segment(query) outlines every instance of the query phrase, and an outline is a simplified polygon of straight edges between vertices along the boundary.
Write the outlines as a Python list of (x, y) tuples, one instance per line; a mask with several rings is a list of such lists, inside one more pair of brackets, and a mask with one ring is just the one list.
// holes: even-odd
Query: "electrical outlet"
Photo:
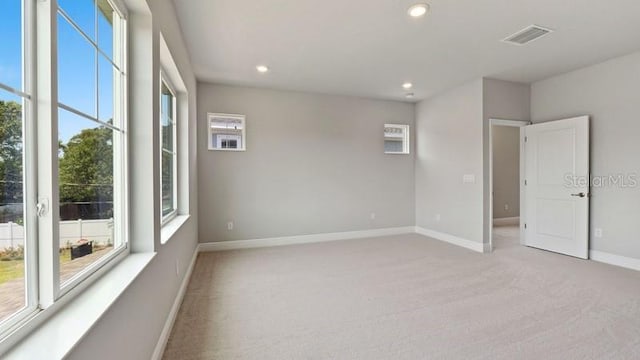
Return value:
[(436, 214), (435, 218), (436, 222), (440, 222), (441, 220), (441, 214)]
[(229, 221), (227, 224), (227, 228), (229, 231), (233, 230), (234, 226), (234, 225), (233, 221)]
[(602, 238), (603, 234), (603, 232), (602, 228), (595, 228), (594, 231), (594, 236), (597, 238)]
[(504, 210), (507, 211), (509, 210), (509, 205), (507, 204), (504, 205)]
[(370, 215), (371, 220), (375, 220), (376, 218), (376, 213), (373, 213), (373, 211)]

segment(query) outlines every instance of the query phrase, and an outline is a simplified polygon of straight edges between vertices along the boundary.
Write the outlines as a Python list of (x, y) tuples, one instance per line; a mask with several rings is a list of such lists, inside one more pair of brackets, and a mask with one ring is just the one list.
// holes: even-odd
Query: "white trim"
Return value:
[(189, 219), (190, 215), (176, 215), (172, 219), (172, 220), (164, 224), (161, 229), (161, 244), (165, 244), (174, 237), (175, 233), (177, 233), (180, 229)]
[(200, 243), (200, 251), (204, 252), (266, 247), (324, 242), (364, 238), (414, 233), (416, 229), (412, 226), (405, 227), (385, 228), (368, 230), (305, 235), (244, 240), (239, 240), (214, 242)]
[(520, 223), (520, 217), (506, 217), (504, 218), (494, 218), (493, 221), (493, 225), (496, 226), (515, 225), (519, 225)]
[(182, 282), (166, 321), (159, 338), (151, 358), (153, 360), (160, 360), (163, 355), (176, 319), (184, 298), (198, 255), (200, 251), (200, 245), (198, 245), (194, 252), (190, 263), (183, 278)]
[(531, 125), (530, 121), (517, 120), (513, 120), (499, 119), (491, 118), (490, 120), (490, 124), (493, 125), (500, 126), (521, 127), (529, 125)]
[(590, 259), (594, 261), (608, 264), (621, 267), (638, 271), (640, 271), (640, 259), (633, 258), (612, 254), (595, 250), (590, 250), (589, 255)]
[(453, 235), (432, 230), (416, 226), (415, 228), (415, 232), (421, 235), (462, 247), (481, 253), (490, 251), (489, 244), (485, 244), (473, 241), (459, 237)]

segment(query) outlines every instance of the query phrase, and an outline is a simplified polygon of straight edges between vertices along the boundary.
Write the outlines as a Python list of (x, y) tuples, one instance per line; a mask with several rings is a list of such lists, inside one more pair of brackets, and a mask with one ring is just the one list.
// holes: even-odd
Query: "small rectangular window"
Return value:
[(242, 151), (246, 150), (246, 139), (245, 135), (246, 127), (244, 115), (218, 114), (208, 114), (209, 134), (209, 150)]
[(410, 154), (409, 139), (409, 125), (395, 124), (384, 124), (384, 148), (385, 154)]

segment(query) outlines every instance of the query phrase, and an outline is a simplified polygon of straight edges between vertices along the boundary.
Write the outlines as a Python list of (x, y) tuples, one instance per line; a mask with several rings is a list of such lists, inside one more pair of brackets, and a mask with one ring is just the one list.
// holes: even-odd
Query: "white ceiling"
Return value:
[[(640, 0), (424, 0), (432, 6), (428, 17), (416, 19), (407, 16), (407, 8), (419, 0), (174, 0), (196, 74), (200, 81), (404, 100), (403, 81), (414, 82), (415, 101), (477, 78), (487, 77), (520, 82), (531, 82), (632, 52), (640, 49)], [(531, 24), (555, 29), (554, 33), (522, 47), (506, 44), (500, 40)], [(258, 74), (254, 67), (259, 64), (267, 64), (271, 70), (268, 74)]]

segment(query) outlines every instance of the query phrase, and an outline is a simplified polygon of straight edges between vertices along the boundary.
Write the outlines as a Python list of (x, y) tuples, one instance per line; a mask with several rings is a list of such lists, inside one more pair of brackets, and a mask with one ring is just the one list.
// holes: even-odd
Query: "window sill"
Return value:
[(168, 242), (175, 234), (187, 221), (190, 217), (190, 215), (178, 215), (165, 224), (163, 226), (161, 230), (161, 243), (164, 244)]
[(65, 357), (116, 301), (153, 259), (156, 253), (141, 253), (128, 255), (124, 260), (95, 282), (81, 294), (72, 300), (34, 331), (28, 335), (16, 346), (4, 355), (3, 359), (61, 359)]
[(246, 151), (246, 149), (242, 149), (224, 148), (213, 148), (209, 147), (208, 150), (211, 151), (218, 151), (235, 152), (242, 152)]

